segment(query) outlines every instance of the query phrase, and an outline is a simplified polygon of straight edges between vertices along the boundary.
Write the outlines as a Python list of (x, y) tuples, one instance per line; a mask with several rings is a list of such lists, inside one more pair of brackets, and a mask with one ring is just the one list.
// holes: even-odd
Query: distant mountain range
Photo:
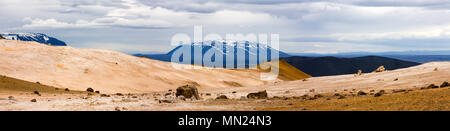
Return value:
[(351, 52), (347, 53), (329, 54), (324, 54), (304, 53), (290, 53), (291, 55), (296, 56), (319, 57), (332, 56), (334, 57), (347, 58), (349, 58), (367, 56), (380, 56), (409, 61), (421, 63), (424, 63), (438, 61), (450, 61), (450, 50), (442, 50), (440, 51), (408, 51), (388, 52)]
[(372, 72), (380, 66), (384, 66), (388, 70), (393, 70), (401, 68), (405, 68), (413, 66), (419, 65), (420, 63), (406, 61), (389, 58), (385, 57), (375, 56), (370, 56), (350, 58), (341, 58), (328, 56), (326, 57), (311, 57), (294, 56), (290, 57), (284, 58), (285, 61), (300, 70), (314, 77), (321, 76), (339, 75), (348, 74), (355, 74), (358, 70), (362, 70), (365, 73)]
[(42, 33), (0, 33), (0, 37), (1, 35), (4, 39), (11, 40), (29, 41), (33, 41), (44, 44), (56, 46), (66, 46), (68, 45), (64, 42), (53, 37), (50, 37)]
[[(177, 46), (166, 54), (134, 54), (135, 56), (142, 57), (147, 57), (147, 58), (170, 62), (172, 56), (175, 52), (183, 50), (184, 47), (190, 47), (191, 63), (198, 65), (210, 66), (212, 65), (205, 65), (205, 62), (201, 61), (196, 61), (193, 59), (200, 59), (200, 56), (194, 56), (194, 48), (202, 49), (201, 51), (202, 55), (208, 58), (211, 58), (211, 61), (215, 61), (215, 55), (207, 55), (212, 52), (219, 53), (223, 56), (223, 67), (228, 67), (225, 65), (234, 62), (234, 65), (230, 65), (235, 68), (243, 67), (247, 68), (249, 67), (253, 67), (263, 62), (258, 60), (253, 64), (249, 62), (249, 58), (252, 57), (256, 58), (260, 57), (259, 53), (262, 51), (266, 52), (266, 58), (268, 62), (272, 59), (270, 58), (272, 51), (272, 47), (264, 48), (262, 44), (247, 42), (238, 42), (228, 43), (221, 41), (210, 41), (202, 43), (197, 43), (182, 45)], [(286, 53), (277, 50), (273, 53), (278, 53), (279, 58), (290, 57), (290, 55)], [(216, 48), (215, 44), (222, 44), (223, 49)], [(182, 55), (178, 57), (179, 61), (183, 61)], [(243, 65), (238, 65), (237, 62), (246, 63)], [(240, 52), (243, 56), (237, 56)], [(227, 58), (232, 58), (228, 60)]]

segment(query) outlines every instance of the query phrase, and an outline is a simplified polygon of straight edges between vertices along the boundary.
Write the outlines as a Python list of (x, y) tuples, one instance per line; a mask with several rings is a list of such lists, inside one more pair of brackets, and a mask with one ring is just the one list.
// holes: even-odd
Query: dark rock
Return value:
[(341, 95), (337, 98), (340, 99), (342, 99), (347, 98), (343, 95)]
[(116, 93), (117, 96), (123, 96), (123, 94), (121, 93)]
[(315, 94), (317, 95), (314, 95), (314, 98), (318, 99), (316, 98), (322, 98), (324, 96), (320, 94)]
[(217, 99), (228, 99), (228, 97), (224, 95), (221, 95), (216, 98)]
[(100, 91), (95, 91), (95, 93), (100, 94)]
[(38, 95), (41, 96), (41, 95), (38, 91), (34, 91), (33, 93)]
[(238, 92), (235, 91), (232, 92), (233, 94)]
[(165, 93), (164, 96), (169, 96), (173, 94), (169, 92), (167, 93)]
[(335, 93), (334, 96), (342, 96), (338, 93)]
[(87, 88), (87, 90), (85, 91), (90, 92), (94, 92), (94, 89), (92, 88)]
[(211, 93), (205, 93), (206, 96), (211, 96)]
[(110, 95), (105, 94), (101, 94), (101, 97), (110, 97)]
[(450, 87), (450, 83), (448, 82), (443, 82), (440, 86), (440, 88), (449, 87)]
[(263, 91), (262, 91), (254, 93), (249, 93), (247, 96), (247, 98), (252, 99), (267, 99), (268, 98), (267, 91), (265, 90)]
[(379, 92), (377, 93), (376, 94), (375, 92), (374, 97), (378, 97), (384, 94)]
[(65, 91), (71, 91), (67, 88), (65, 88)]
[(183, 85), (185, 86), (178, 87), (176, 90), (176, 94), (177, 98), (179, 96), (184, 96), (186, 98), (190, 98), (194, 97), (196, 99), (200, 99), (200, 97), (197, 89), (195, 85)]
[(400, 79), (396, 78), (395, 77), (394, 81), (398, 81)]
[(367, 95), (367, 93), (363, 91), (359, 91), (358, 90), (357, 95), (362, 96), (363, 95)]
[(431, 84), (427, 87), (432, 89), (436, 88), (438, 88), (440, 87), (435, 85), (435, 84)]
[(32, 99), (31, 102), (37, 102), (37, 100), (36, 99)]
[(394, 92), (392, 93), (396, 93), (405, 92), (408, 90), (402, 89), (397, 89), (392, 91)]

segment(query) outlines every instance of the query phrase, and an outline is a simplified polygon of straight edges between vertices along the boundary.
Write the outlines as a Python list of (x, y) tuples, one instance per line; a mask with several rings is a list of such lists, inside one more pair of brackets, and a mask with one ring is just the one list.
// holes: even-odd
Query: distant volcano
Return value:
[(50, 37), (44, 34), (40, 33), (0, 33), (0, 37), (1, 35), (4, 39), (11, 40), (29, 41), (34, 41), (39, 43), (44, 44), (56, 46), (67, 46), (66, 43), (53, 37)]

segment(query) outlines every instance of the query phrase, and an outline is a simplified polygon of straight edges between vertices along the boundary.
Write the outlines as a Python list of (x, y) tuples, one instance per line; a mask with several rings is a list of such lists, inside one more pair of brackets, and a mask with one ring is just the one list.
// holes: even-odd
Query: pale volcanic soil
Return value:
[[(343, 104), (344, 108), (349, 105), (344, 102), (352, 102), (360, 103), (355, 95), (359, 91), (368, 92), (367, 98), (372, 102), (373, 95), (368, 93), (383, 90), (389, 93), (393, 90), (404, 89), (411, 89), (411, 96), (405, 96), (409, 98), (417, 95), (419, 99), (429, 98), (420, 94), (431, 94), (436, 93), (436, 101), (429, 101), (426, 109), (416, 108), (410, 109), (402, 107), (390, 110), (450, 110), (449, 103), (449, 89), (445, 88), (429, 90), (418, 89), (433, 84), (439, 85), (445, 81), (450, 81), (450, 62), (434, 62), (408, 68), (376, 73), (367, 73), (360, 76), (348, 75), (317, 77), (294, 81), (283, 81), (279, 80), (267, 82), (259, 80), (259, 72), (252, 70), (243, 71), (222, 69), (182, 70), (176, 70), (171, 67), (170, 63), (135, 57), (117, 52), (100, 50), (84, 49), (76, 49), (69, 47), (56, 47), (43, 45), (32, 42), (23, 42), (0, 40), (0, 74), (10, 77), (60, 88), (67, 88), (74, 90), (84, 91), (89, 87), (100, 91), (103, 95), (96, 93), (63, 93), (41, 92), (41, 96), (28, 92), (0, 91), (0, 110), (105, 110), (109, 111), (172, 110), (291, 110), (285, 106), (301, 106), (292, 110), (307, 110), (313, 106), (310, 101), (296, 100), (305, 95), (312, 96), (319, 94), (331, 94), (335, 93), (346, 94), (346, 98), (341, 100), (335, 97), (322, 98), (312, 104), (330, 101), (336, 104)], [(181, 100), (175, 99), (174, 103), (160, 103), (159, 100), (174, 96), (177, 87), (185, 84), (194, 82), (200, 84), (198, 88), (202, 100)], [(244, 98), (249, 93), (254, 92), (267, 90), (269, 99), (251, 100)], [(374, 101), (388, 100), (403, 96), (402, 94), (389, 94), (378, 97)], [(235, 87), (228, 85), (223, 81), (232, 81), (240, 84), (244, 87)], [(226, 95), (230, 100), (214, 100), (219, 95)], [(315, 108), (319, 110), (333, 110), (338, 108)], [(120, 92), (124, 95), (116, 95)], [(31, 102), (34, 98), (37, 102)], [(381, 108), (389, 110), (391, 108)]]

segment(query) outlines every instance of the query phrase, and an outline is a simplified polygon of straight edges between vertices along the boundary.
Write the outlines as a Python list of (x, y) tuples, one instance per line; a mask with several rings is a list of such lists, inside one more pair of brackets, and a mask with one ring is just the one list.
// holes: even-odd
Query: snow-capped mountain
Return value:
[[(265, 61), (269, 61), (273, 59), (277, 59), (291, 56), (289, 54), (273, 49), (270, 46), (266, 47), (262, 44), (251, 42), (235, 42), (215, 41), (208, 41), (208, 42), (188, 44), (184, 45), (180, 45), (176, 47), (172, 50), (166, 54), (135, 54), (135, 56), (145, 57), (158, 60), (170, 62), (172, 57), (179, 57), (179, 61), (183, 63), (183, 55), (178, 54), (183, 51), (180, 50), (190, 49), (185, 47), (190, 47), (191, 60), (190, 64), (194, 64), (208, 66), (213, 66), (211, 65), (206, 65), (203, 57), (210, 58), (212, 63), (216, 58), (214, 53), (220, 53), (223, 57), (222, 59), (224, 68), (228, 68), (231, 66), (226, 64), (235, 63), (230, 67), (239, 68), (244, 67), (246, 68), (255, 66)], [(196, 49), (201, 49), (202, 56), (194, 55)], [(278, 53), (278, 58), (271, 58), (271, 52)], [(257, 59), (264, 57), (265, 60)], [(221, 44), (221, 46), (216, 46), (216, 44)], [(249, 58), (256, 58), (251, 60)], [(263, 54), (264, 56), (259, 56)], [(216, 48), (221, 47), (223, 48)], [(240, 63), (240, 65), (237, 64)]]
[(4, 38), (8, 40), (14, 40), (29, 41), (33, 41), (44, 44), (56, 46), (67, 46), (66, 43), (55, 38), (51, 37), (48, 36), (42, 33), (0, 33), (0, 35)]

